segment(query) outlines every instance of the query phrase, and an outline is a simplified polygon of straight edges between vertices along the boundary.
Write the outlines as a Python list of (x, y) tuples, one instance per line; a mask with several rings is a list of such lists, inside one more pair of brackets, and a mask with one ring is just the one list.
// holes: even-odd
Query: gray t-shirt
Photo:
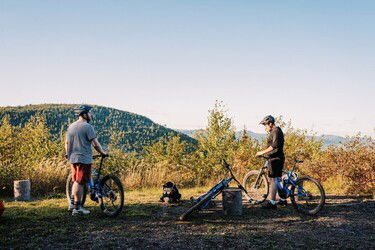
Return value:
[(92, 164), (92, 146), (91, 144), (92, 140), (96, 138), (96, 134), (94, 129), (92, 125), (85, 121), (79, 120), (70, 125), (67, 131), (66, 138), (68, 142), (68, 151), (67, 153), (69, 162), (72, 164), (77, 163), (88, 164)]

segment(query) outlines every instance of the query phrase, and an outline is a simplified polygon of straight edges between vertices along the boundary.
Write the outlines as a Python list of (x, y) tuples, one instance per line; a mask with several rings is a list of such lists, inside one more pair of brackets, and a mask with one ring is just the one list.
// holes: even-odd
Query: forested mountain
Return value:
[[(344, 143), (347, 139), (343, 137), (334, 135), (322, 135), (318, 136), (313, 136), (318, 140), (322, 140), (325, 147), (332, 145), (337, 145), (341, 143)], [(268, 135), (261, 133), (256, 133), (249, 130), (247, 132), (250, 137), (254, 138), (260, 142)], [(187, 135), (191, 137), (193, 137), (195, 133), (200, 130), (176, 130)], [(237, 131), (236, 133), (236, 137), (239, 138), (243, 133), (243, 131)], [(309, 139), (312, 136), (308, 136)]]
[[(161, 138), (170, 135), (180, 135), (181, 139), (191, 144), (197, 144), (194, 139), (186, 135), (155, 123), (146, 117), (132, 113), (111, 108), (99, 106), (94, 106), (93, 112), (94, 116), (92, 123), (96, 130), (98, 135), (99, 141), (106, 145), (113, 143), (127, 152), (135, 151), (140, 152), (145, 145), (149, 145), (157, 141)], [(59, 139), (65, 132), (70, 123), (76, 120), (73, 109), (77, 105), (63, 104), (43, 104), (41, 105), (31, 105), (12, 107), (0, 107), (0, 120), (5, 116), (9, 116), (11, 125), (22, 126), (32, 117), (36, 115), (42, 115), (46, 120), (47, 126), (50, 130), (51, 134)]]

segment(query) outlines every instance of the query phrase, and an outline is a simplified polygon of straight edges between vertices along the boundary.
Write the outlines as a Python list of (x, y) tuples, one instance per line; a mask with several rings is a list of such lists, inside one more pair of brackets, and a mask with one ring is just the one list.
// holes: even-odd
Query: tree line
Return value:
[[(194, 134), (194, 143), (183, 138), (181, 134), (167, 133), (155, 141), (144, 145), (137, 151), (128, 151), (123, 144), (124, 137), (132, 136), (125, 133), (111, 133), (108, 138), (108, 146), (111, 157), (106, 159), (104, 171), (119, 175), (127, 188), (157, 187), (168, 181), (176, 182), (180, 187), (210, 185), (225, 177), (226, 172), (221, 163), (221, 159), (225, 159), (232, 164), (235, 174), (242, 178), (248, 170), (259, 169), (263, 162), (262, 158), (255, 158), (255, 153), (265, 147), (265, 141), (261, 142), (249, 136), (245, 129), (240, 137), (236, 138), (232, 119), (228, 116), (222, 103), (218, 102), (209, 112), (207, 128)], [(291, 122), (285, 122), (279, 117), (276, 124), (284, 130), (285, 138), (286, 170), (292, 167), (294, 159), (304, 160), (297, 171), (302, 175), (309, 175), (320, 180), (328, 193), (345, 194), (370, 194), (375, 188), (375, 142), (372, 138), (359, 135), (347, 138), (343, 144), (324, 148), (322, 140), (309, 136), (309, 131), (293, 128)], [(48, 126), (49, 121), (43, 113), (32, 116), (21, 125), (15, 125), (9, 117), (5, 115), (1, 120), (0, 129), (0, 195), (11, 195), (13, 179), (31, 179), (34, 195), (56, 192), (63, 192), (67, 175), (70, 167), (64, 157), (63, 134), (60, 139), (53, 134)], [(128, 143), (135, 141), (137, 137), (126, 139)]]

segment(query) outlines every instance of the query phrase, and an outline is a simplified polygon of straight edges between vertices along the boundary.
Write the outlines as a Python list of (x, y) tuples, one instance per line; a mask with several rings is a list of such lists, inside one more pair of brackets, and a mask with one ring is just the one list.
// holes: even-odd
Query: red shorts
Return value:
[(77, 182), (80, 184), (86, 184), (90, 181), (91, 173), (91, 164), (86, 164), (76, 163), (71, 165), (72, 179), (73, 182)]

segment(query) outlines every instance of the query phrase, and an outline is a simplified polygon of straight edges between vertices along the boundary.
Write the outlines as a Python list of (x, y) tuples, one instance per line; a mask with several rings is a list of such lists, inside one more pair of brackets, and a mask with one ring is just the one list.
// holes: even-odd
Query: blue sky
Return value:
[(0, 106), (7, 106), (43, 103), (89, 103), (112, 107), (144, 115), (159, 123), (174, 128), (196, 129), (206, 127), (208, 110), (213, 107), (216, 99), (224, 101), (238, 129), (246, 128), (261, 133), (264, 129), (257, 123), (267, 114), (282, 115), (296, 127), (310, 129), (321, 134), (353, 135), (358, 132), (374, 136), (375, 120), (375, 1), (148, 1), (0, 1)]

